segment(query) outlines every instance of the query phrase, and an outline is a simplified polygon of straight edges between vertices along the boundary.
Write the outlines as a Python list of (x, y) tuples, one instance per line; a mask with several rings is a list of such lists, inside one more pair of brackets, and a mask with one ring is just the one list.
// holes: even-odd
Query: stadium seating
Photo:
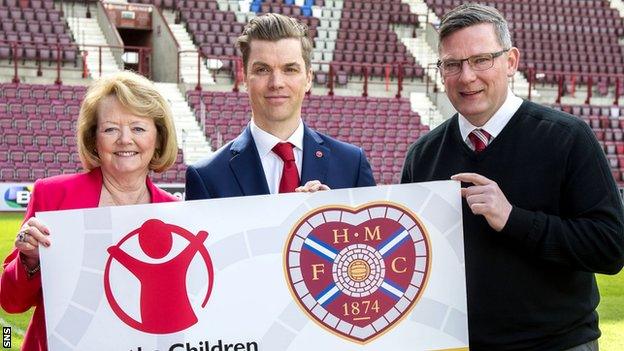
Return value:
[[(305, 1), (302, 7), (295, 5), (294, 1), (282, 0), (254, 0), (250, 5), (249, 10), (258, 14), (267, 13), (278, 13), (294, 17), (308, 25), (310, 38), (314, 39), (315, 45), (314, 62), (333, 62), (335, 70), (343, 75), (363, 75), (363, 63), (371, 64), (369, 75), (382, 77), (388, 73), (397, 77), (400, 61), (403, 75), (408, 78), (423, 77), (424, 70), (407, 51), (391, 28), (391, 24), (418, 25), (417, 15), (410, 13), (409, 6), (397, 0), (388, 1), (368, 0), (365, 4), (359, 1), (345, 2), (342, 10), (329, 7), (324, 9), (320, 18), (312, 16), (311, 5), (324, 7), (324, 1)], [(233, 11), (222, 11), (216, 1), (178, 0), (170, 4), (179, 12), (181, 21), (185, 24), (195, 43), (205, 56), (231, 57), (237, 55), (234, 44), (244, 25), (244, 17)], [(230, 70), (233, 66), (231, 60), (223, 60), (223, 70)], [(134, 2), (150, 3), (157, 4), (153, 0), (134, 0)], [(328, 27), (322, 29), (318, 28), (322, 21), (329, 23)]]
[[(235, 12), (218, 10), (217, 1), (202, 1), (186, 0), (177, 2), (177, 7), (180, 13), (180, 18), (185, 24), (195, 43), (205, 56), (212, 56), (231, 57), (237, 55), (235, 48), (236, 39), (242, 32), (244, 23), (238, 22)], [(307, 24), (312, 38), (316, 36), (316, 28), (319, 22), (317, 18), (303, 15), (300, 7), (275, 2), (273, 3), (264, 3), (257, 9), (262, 12), (273, 12), (282, 13), (283, 11)], [(223, 69), (229, 71), (232, 67), (232, 60), (223, 60)]]
[[(39, 59), (43, 61), (56, 61), (59, 56), (63, 62), (70, 62), (75, 64), (78, 56), (78, 50), (73, 40), (60, 10), (54, 8), (54, 1), (48, 0), (14, 1), (9, 0), (0, 2), (0, 59), (11, 59), (15, 56), (24, 60), (32, 60)], [(17, 52), (12, 52), (16, 48)]]
[(616, 181), (620, 186), (624, 185), (624, 106), (603, 106), (581, 105), (554, 105), (553, 107), (573, 115), (582, 119), (591, 127), (606, 155), (613, 175)]
[(418, 26), (418, 19), (416, 15), (410, 12), (409, 6), (398, 0), (387, 1), (373, 0), (363, 1), (345, 1), (341, 13), (339, 28), (333, 52), (333, 61), (340, 72), (345, 72), (350, 75), (362, 75), (362, 66), (353, 63), (366, 63), (374, 65), (370, 73), (374, 76), (383, 76), (387, 73), (384, 65), (392, 65), (391, 74), (395, 77), (398, 73), (396, 63), (403, 63), (403, 75), (410, 78), (418, 77), (422, 79), (424, 70), (421, 66), (417, 64), (411, 54), (407, 52), (406, 47), (401, 43), (392, 29), (392, 24), (400, 24), (414, 26)]

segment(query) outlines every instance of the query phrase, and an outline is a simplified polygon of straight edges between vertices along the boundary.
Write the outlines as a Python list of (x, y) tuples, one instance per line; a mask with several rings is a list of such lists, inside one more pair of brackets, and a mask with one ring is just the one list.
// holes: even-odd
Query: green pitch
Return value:
[[(624, 298), (624, 272), (614, 276), (597, 275), (597, 278), (601, 294), (601, 302), (598, 309), (600, 317), (600, 327), (603, 333), (599, 341), (601, 351), (617, 351), (624, 350)], [(13, 247), (13, 241), (22, 220), (23, 213), (0, 213), (0, 260), (3, 260)], [(13, 348), (10, 350), (18, 350), (21, 345), (23, 336), (23, 332), (27, 327), (33, 310), (26, 313), (18, 315), (13, 315), (7, 314), (0, 309), (0, 324), (3, 326), (11, 325), (12, 329), (12, 336)]]
[[(4, 258), (9, 254), (13, 247), (13, 241), (22, 221), (23, 213), (4, 213), (0, 212), (0, 262), (4, 262)], [(5, 313), (1, 308), (0, 310), (0, 324), (3, 326), (11, 326), (12, 332), (12, 348), (9, 350), (19, 350), (22, 344), (23, 334), (29, 323), (32, 313), (32, 309), (26, 313), (17, 315)]]
[(603, 334), (600, 340), (600, 350), (609, 351), (613, 351), (624, 350), (624, 270), (617, 275), (613, 276), (597, 275), (598, 284), (600, 289), (601, 297), (601, 302), (598, 309), (600, 320), (600, 327)]

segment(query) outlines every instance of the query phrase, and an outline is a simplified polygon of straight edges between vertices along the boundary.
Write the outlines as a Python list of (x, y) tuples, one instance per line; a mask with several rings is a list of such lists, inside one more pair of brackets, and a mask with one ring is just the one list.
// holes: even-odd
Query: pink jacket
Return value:
[[(4, 261), (4, 269), (0, 282), (0, 304), (7, 313), (22, 313), (34, 306), (35, 310), (23, 342), (22, 350), (35, 351), (47, 351), (47, 341), (40, 273), (36, 273), (31, 279), (27, 279), (27, 274), (19, 259), (18, 250), (14, 250)], [(24, 219), (24, 222), (38, 212), (45, 211), (90, 208), (98, 207), (102, 185), (102, 174), (99, 167), (87, 173), (63, 175), (37, 180), (34, 186)], [(176, 201), (175, 197), (155, 186), (148, 177), (146, 183), (151, 196), (151, 203), (169, 202)]]

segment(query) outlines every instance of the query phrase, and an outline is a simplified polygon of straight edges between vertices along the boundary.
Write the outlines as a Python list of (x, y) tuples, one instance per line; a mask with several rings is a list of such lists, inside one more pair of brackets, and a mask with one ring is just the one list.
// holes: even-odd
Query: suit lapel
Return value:
[(230, 148), (232, 156), (230, 160), (230, 166), (240, 187), (243, 196), (269, 194), (269, 190), (262, 166), (255, 143), (251, 134), (249, 126), (247, 126), (243, 132), (233, 142)]
[(331, 150), (323, 145), (323, 140), (316, 132), (304, 125), (303, 154), (303, 160), (301, 182), (302, 185), (311, 180), (318, 180), (325, 184), (326, 177), (330, 158), (331, 156)]

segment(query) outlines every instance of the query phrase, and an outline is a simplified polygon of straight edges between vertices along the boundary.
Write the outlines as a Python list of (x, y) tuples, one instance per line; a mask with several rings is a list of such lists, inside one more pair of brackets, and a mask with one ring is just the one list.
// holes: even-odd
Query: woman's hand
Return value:
[(15, 241), (15, 248), (19, 251), (25, 265), (29, 268), (36, 267), (39, 263), (39, 252), (38, 248), (39, 244), (49, 247), (50, 245), (50, 241), (48, 237), (49, 233), (48, 228), (44, 225), (35, 217), (30, 217), (23, 225), (17, 235)]

